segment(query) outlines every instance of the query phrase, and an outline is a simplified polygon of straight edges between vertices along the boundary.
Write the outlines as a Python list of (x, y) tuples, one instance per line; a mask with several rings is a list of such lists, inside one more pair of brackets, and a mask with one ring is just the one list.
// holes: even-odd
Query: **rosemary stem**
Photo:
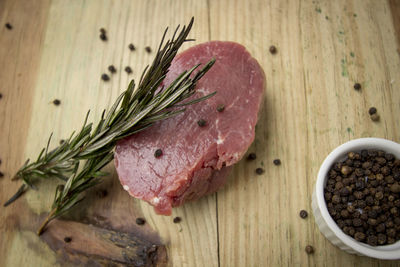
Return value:
[(56, 213), (57, 209), (58, 208), (53, 208), (55, 209), (52, 209), (50, 213), (47, 216), (41, 225), (37, 232), (38, 237), (39, 236), (43, 233), (45, 228), (48, 224), (53, 218), (52, 218), (55, 213)]

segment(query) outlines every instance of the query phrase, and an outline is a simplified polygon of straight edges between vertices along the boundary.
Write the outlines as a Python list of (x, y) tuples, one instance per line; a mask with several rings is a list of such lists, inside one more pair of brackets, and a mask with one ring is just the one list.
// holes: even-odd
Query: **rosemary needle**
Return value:
[(135, 84), (133, 79), (127, 89), (117, 99), (107, 113), (104, 111), (98, 124), (94, 128), (92, 123), (87, 124), (89, 112), (87, 114), (81, 129), (77, 134), (73, 133), (68, 139), (53, 150), (49, 151), (51, 135), (46, 146), (41, 152), (35, 162), (29, 163), (29, 159), (17, 172), (16, 177), (21, 178), (27, 186), (32, 187), (35, 179), (59, 178), (63, 183), (56, 188), (52, 209), (38, 231), (38, 236), (42, 233), (49, 222), (63, 214), (81, 201), (83, 192), (100, 182), (102, 177), (108, 174), (100, 170), (114, 158), (113, 150), (117, 141), (151, 126), (154, 122), (172, 117), (184, 111), (184, 106), (199, 102), (213, 96), (216, 92), (197, 99), (185, 101), (195, 93), (194, 87), (199, 79), (211, 68), (216, 60), (212, 59), (199, 70), (196, 74), (192, 75), (199, 66), (199, 64), (179, 75), (175, 81), (158, 91), (178, 50), (184, 42), (188, 41), (187, 37), (191, 29), (194, 19), (192, 18), (188, 26), (184, 26), (178, 35), (179, 25), (175, 30), (171, 40), (164, 41), (168, 28), (164, 33), (152, 65), (145, 68), (141, 77), (138, 87), (135, 91)]
[(15, 200), (21, 196), (26, 190), (27, 188), (26, 184), (22, 184), (22, 185), (14, 195), (6, 202), (5, 202), (3, 206), (6, 207), (10, 204)]

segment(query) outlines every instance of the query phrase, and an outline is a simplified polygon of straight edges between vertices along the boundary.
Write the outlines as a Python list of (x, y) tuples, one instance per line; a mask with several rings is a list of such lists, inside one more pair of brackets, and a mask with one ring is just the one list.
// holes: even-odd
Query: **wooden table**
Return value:
[[(11, 181), (11, 177), (28, 157), (35, 157), (53, 132), (53, 146), (80, 126), (87, 110), (92, 109), (92, 121), (98, 119), (103, 108), (108, 107), (127, 86), (131, 78), (138, 79), (144, 66), (151, 62), (154, 53), (145, 53), (145, 46), (156, 48), (165, 27), (186, 24), (193, 15), (196, 23), (190, 35), (199, 43), (211, 40), (230, 40), (243, 44), (264, 68), (267, 79), (264, 107), (257, 126), (255, 142), (248, 151), (257, 152), (257, 160), (250, 162), (243, 160), (236, 165), (227, 185), (217, 193), (174, 210), (173, 215), (182, 217), (182, 223), (174, 224), (171, 217), (158, 216), (148, 204), (131, 198), (122, 190), (112, 166), (107, 167), (111, 174), (99, 188), (107, 189), (107, 196), (98, 196), (96, 189), (90, 193), (86, 202), (72, 212), (66, 220), (54, 221), (42, 237), (36, 236), (35, 231), (51, 205), (55, 182), (47, 181), (39, 184), (39, 191), (28, 191), (24, 197), (0, 212), (0, 266), (67, 266), (115, 263), (121, 265), (133, 263), (125, 254), (129, 252), (135, 260), (138, 250), (126, 251), (102, 237), (119, 232), (128, 233), (128, 244), (136, 240), (139, 245), (157, 244), (158, 265), (194, 266), (398, 266), (399, 262), (382, 261), (347, 254), (331, 244), (318, 230), (311, 213), (311, 196), (319, 167), (326, 155), (339, 144), (354, 138), (376, 136), (400, 142), (400, 1), (351, 0), (329, 1), (249, 1), (243, 0), (119, 1), (95, 0), (77, 1), (47, 0), (27, 1), (5, 0), (0, 2), (0, 94), (0, 130), (0, 169), (5, 175), (0, 181), (0, 200), (2, 204), (20, 186), (20, 182)], [(99, 77), (113, 63), (118, 70), (106, 84)], [(381, 118), (379, 122), (370, 121), (368, 108), (375, 105)], [(133, 222), (138, 215), (147, 219), (147, 225), (141, 228)], [(108, 41), (103, 43), (99, 38), (100, 27), (107, 29)], [(315, 247), (314, 255), (307, 255), (303, 249), (309, 244)], [(301, 209), (309, 210), (310, 216), (305, 220), (298, 217)], [(270, 45), (277, 46), (277, 55), (269, 54)], [(134, 71), (128, 76), (122, 69), (129, 65)], [(265, 169), (264, 175), (255, 175), (257, 166)], [(274, 158), (281, 158), (282, 166), (273, 166)], [(53, 99), (61, 99), (61, 106), (52, 105)], [(352, 88), (357, 81), (363, 88), (357, 91)], [(71, 243), (64, 243), (63, 237), (72, 236)], [(128, 48), (129, 42), (137, 47), (132, 53)], [(157, 235), (161, 236), (164, 246), (158, 244)], [(4, 25), (9, 21), (13, 27), (10, 31)]]

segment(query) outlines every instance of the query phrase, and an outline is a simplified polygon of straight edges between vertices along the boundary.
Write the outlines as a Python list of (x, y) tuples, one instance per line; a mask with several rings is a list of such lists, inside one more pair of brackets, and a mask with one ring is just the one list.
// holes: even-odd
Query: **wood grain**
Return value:
[[(0, 1), (0, 60), (2, 67), (0, 74), (0, 92), (3, 96), (0, 100), (0, 157), (1, 161), (0, 170), (5, 176), (0, 179), (0, 200), (3, 204), (11, 193), (16, 191), (19, 184), (10, 182), (11, 177), (24, 161), (24, 152), (27, 145), (27, 138), (32, 109), (32, 99), (35, 92), (35, 84), (37, 80), (39, 62), (43, 46), (43, 41), (49, 7), (49, 1), (40, 1), (36, 4), (30, 1)], [(2, 209), (0, 216), (0, 230), (1, 234), (0, 249), (0, 266), (8, 266), (7, 262), (20, 265), (29, 261), (29, 257), (35, 258), (35, 263), (39, 264), (43, 262), (36, 253), (27, 250), (28, 240), (33, 234), (26, 234), (19, 231), (19, 225), (20, 219), (15, 211), (21, 209), (21, 203), (16, 203), (13, 209)], [(14, 27), (10, 31), (4, 27), (5, 23), (9, 23)], [(26, 250), (25, 257), (20, 257), (22, 250)], [(14, 249), (12, 245), (17, 244), (16, 239), (19, 245)]]
[[(174, 27), (188, 22), (191, 16), (195, 16), (195, 25), (190, 35), (197, 42), (184, 44), (184, 48), (209, 40), (230, 40), (243, 44), (260, 63), (266, 73), (267, 85), (264, 104), (256, 131), (256, 139), (249, 151), (257, 153), (257, 161), (249, 162), (244, 160), (236, 165), (227, 185), (217, 193), (174, 210), (172, 217), (157, 216), (148, 204), (132, 199), (121, 189), (112, 164), (106, 168), (112, 173), (101, 186), (90, 193), (86, 202), (68, 216), (69, 221), (51, 222), (48, 233), (54, 242), (36, 237), (33, 231), (51, 205), (55, 183), (41, 183), (39, 192), (29, 191), (25, 197), (0, 213), (0, 266), (60, 266), (90, 265), (91, 262), (61, 257), (59, 242), (66, 234), (84, 229), (87, 234), (77, 239), (82, 243), (90, 242), (92, 233), (134, 233), (133, 241), (141, 235), (152, 244), (157, 243), (155, 232), (160, 235), (167, 249), (168, 265), (175, 266), (395, 266), (400, 262), (381, 261), (347, 254), (331, 244), (320, 234), (311, 213), (311, 196), (319, 166), (327, 154), (338, 145), (353, 138), (375, 136), (400, 142), (400, 95), (398, 75), (400, 71), (399, 1), (350, 0), (328, 1), (199, 0), (159, 1), (129, 0), (41, 1), (0, 1), (0, 59), (3, 65), (0, 75), (0, 128), (0, 170), (6, 174), (0, 181), (0, 200), (2, 204), (20, 185), (9, 179), (25, 158), (35, 156), (47, 140), (50, 133), (54, 132), (54, 145), (80, 126), (87, 110), (91, 108), (91, 119), (96, 120), (100, 115), (126, 87), (131, 78), (138, 78), (144, 66), (150, 63), (155, 53), (145, 53), (144, 47), (148, 45), (155, 49), (166, 26)], [(123, 261), (119, 250), (108, 243), (100, 243), (108, 252), (102, 256)], [(112, 63), (118, 70), (106, 84), (100, 77)], [(382, 120), (376, 124), (368, 118), (369, 106), (376, 106)], [(145, 217), (148, 223), (142, 229), (133, 222), (137, 216)], [(107, 29), (108, 41), (103, 43), (99, 38), (100, 27)], [(76, 248), (80, 253), (94, 255), (93, 246)], [(303, 251), (307, 244), (315, 246), (315, 254), (309, 256)], [(93, 228), (88, 224), (99, 218), (110, 226), (101, 225)], [(297, 213), (305, 208), (311, 215), (305, 221)], [(273, 55), (268, 52), (269, 45), (276, 45), (278, 53)], [(352, 90), (355, 82), (362, 83), (362, 91)], [(107, 197), (98, 198), (98, 190), (107, 190)], [(179, 225), (172, 222), (174, 215), (184, 219)], [(265, 169), (264, 175), (255, 175), (257, 166)], [(130, 76), (122, 70), (129, 65), (134, 71)], [(280, 157), (282, 166), (274, 166), (272, 160)], [(130, 52), (128, 43), (134, 43), (138, 50)], [(15, 27), (10, 31), (3, 26), (7, 21)], [(52, 101), (56, 98), (61, 100), (61, 106), (53, 106)]]

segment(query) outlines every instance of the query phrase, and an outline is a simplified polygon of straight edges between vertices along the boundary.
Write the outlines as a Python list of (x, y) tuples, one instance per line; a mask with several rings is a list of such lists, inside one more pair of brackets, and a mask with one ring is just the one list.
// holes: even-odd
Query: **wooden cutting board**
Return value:
[[(27, 157), (35, 157), (45, 144), (50, 133), (54, 133), (53, 146), (80, 126), (88, 109), (94, 122), (127, 86), (130, 79), (139, 77), (144, 66), (150, 63), (154, 54), (145, 52), (145, 46), (156, 48), (165, 27), (186, 24), (193, 15), (196, 22), (190, 36), (197, 42), (185, 44), (184, 48), (210, 40), (230, 40), (243, 44), (263, 67), (267, 78), (264, 106), (256, 130), (256, 138), (249, 151), (257, 153), (257, 160), (250, 162), (244, 160), (236, 165), (227, 185), (217, 193), (174, 210), (172, 217), (157, 216), (148, 204), (129, 197), (120, 186), (112, 164), (106, 168), (112, 173), (101, 185), (90, 192), (87, 201), (62, 220), (52, 222), (41, 239), (35, 235), (35, 231), (51, 205), (55, 183), (50, 181), (41, 182), (38, 191), (28, 191), (21, 200), (0, 211), (0, 266), (91, 266), (102, 265), (247, 266), (398, 266), (399, 262), (382, 261), (347, 254), (331, 244), (318, 230), (311, 213), (311, 195), (319, 167), (326, 155), (339, 144), (354, 138), (376, 136), (400, 142), (400, 1), (348, 0), (335, 1), (191, 0), (168, 1), (146, 0), (125, 1), (89, 0), (84, 1), (48, 0), (2, 0), (0, 4), (0, 94), (0, 171), (5, 174), (0, 180), (0, 200), (2, 204), (19, 188), (20, 182), (12, 182), (11, 177)], [(101, 81), (100, 77), (112, 63), (118, 69), (108, 82)], [(381, 118), (380, 122), (371, 122), (367, 109), (375, 105)], [(107, 29), (108, 41), (103, 43), (99, 38), (100, 27)], [(308, 209), (310, 216), (304, 220), (298, 216), (301, 209)], [(146, 217), (146, 226), (136, 226), (136, 217)], [(315, 248), (314, 255), (307, 255), (304, 249), (307, 244)], [(277, 54), (271, 55), (268, 50), (271, 45), (277, 46)], [(130, 76), (122, 70), (128, 65), (134, 70)], [(182, 217), (182, 223), (174, 224), (171, 219), (176, 216)], [(263, 175), (254, 174), (257, 167), (266, 169)], [(352, 86), (358, 81), (363, 88), (356, 92)], [(281, 158), (282, 166), (274, 166), (272, 160)], [(61, 99), (61, 106), (52, 105), (53, 99)], [(129, 42), (137, 47), (132, 53), (128, 48)], [(8, 21), (13, 27), (10, 31), (4, 26)], [(64, 237), (71, 237), (71, 243), (64, 242)]]

